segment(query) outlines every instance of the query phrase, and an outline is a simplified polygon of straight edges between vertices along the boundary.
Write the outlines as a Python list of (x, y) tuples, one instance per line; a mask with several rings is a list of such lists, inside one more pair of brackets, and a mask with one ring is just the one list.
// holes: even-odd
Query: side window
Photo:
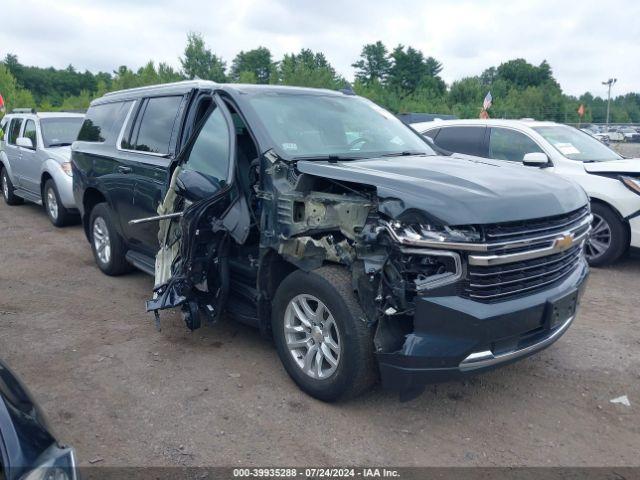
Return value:
[(434, 140), (436, 145), (448, 151), (453, 152), (471, 155), (482, 156), (486, 156), (483, 147), (484, 137), (486, 128), (483, 126), (477, 127), (463, 126), (461, 127), (451, 127), (441, 128)]
[(436, 128), (437, 129), (426, 130), (428, 131), (423, 132), (423, 135), (427, 136), (433, 139), (435, 139), (436, 135), (439, 133), (440, 129)]
[(101, 104), (90, 107), (82, 126), (78, 134), (78, 140), (88, 142), (104, 142), (109, 141), (117, 136), (119, 128), (129, 107), (132, 102), (115, 102), (111, 103)]
[(184, 169), (189, 170), (196, 171), (215, 183), (221, 183), (227, 180), (229, 175), (230, 157), (230, 131), (223, 115), (218, 107), (209, 116), (194, 143), (192, 147), (187, 160), (183, 167)]
[(20, 130), (22, 125), (23, 119), (19, 118), (13, 118), (10, 125), (9, 130), (8, 143), (14, 145), (15, 145), (18, 137), (19, 137)]
[(34, 149), (37, 147), (37, 143), (36, 128), (35, 122), (32, 120), (27, 120), (25, 125), (23, 135), (21, 136), (31, 139)]
[(4, 119), (0, 120), (0, 141), (4, 140), (7, 130), (6, 128), (9, 122), (9, 121), (6, 117), (2, 117)]
[(508, 129), (500, 128), (491, 128), (489, 147), (489, 154), (490, 158), (520, 162), (522, 161), (525, 154), (536, 152), (542, 152), (542, 150), (536, 143), (523, 133)]
[(138, 114), (141, 118), (140, 122), (137, 122), (129, 138), (122, 141), (122, 148), (130, 149), (161, 154), (168, 154), (170, 147), (176, 121), (178, 110), (183, 98), (182, 96), (171, 96), (167, 97), (161, 97), (149, 98)]

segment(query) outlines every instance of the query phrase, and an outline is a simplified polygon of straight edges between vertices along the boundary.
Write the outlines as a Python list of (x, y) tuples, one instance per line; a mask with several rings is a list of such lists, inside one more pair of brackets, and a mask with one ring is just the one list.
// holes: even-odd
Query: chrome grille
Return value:
[(583, 256), (583, 246), (590, 229), (591, 216), (588, 206), (568, 214), (524, 222), (514, 222), (485, 226), (484, 231), (487, 249), (481, 254), (470, 254), (467, 275), (463, 285), (463, 295), (479, 301), (497, 301), (542, 289), (566, 277), (577, 268)]

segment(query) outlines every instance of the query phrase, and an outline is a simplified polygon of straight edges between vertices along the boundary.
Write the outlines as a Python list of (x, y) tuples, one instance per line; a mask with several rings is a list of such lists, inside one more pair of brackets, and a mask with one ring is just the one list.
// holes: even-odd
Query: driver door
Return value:
[(230, 113), (220, 98), (214, 94), (214, 101), (195, 129), (195, 132), (176, 161), (167, 193), (158, 211), (160, 215), (159, 241), (160, 245), (156, 260), (154, 298), (147, 303), (147, 310), (155, 312), (158, 320), (158, 310), (182, 306), (187, 327), (194, 329), (200, 326), (200, 312), (204, 312), (211, 321), (215, 320), (223, 309), (228, 293), (228, 266), (226, 260), (229, 242), (244, 243), (249, 233), (250, 217), (247, 200), (235, 183), (235, 128)]

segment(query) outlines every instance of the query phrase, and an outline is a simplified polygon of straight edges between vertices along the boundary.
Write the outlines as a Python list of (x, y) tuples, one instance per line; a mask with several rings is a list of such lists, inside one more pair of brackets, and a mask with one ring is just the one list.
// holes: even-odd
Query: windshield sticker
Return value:
[(553, 145), (564, 155), (580, 154), (580, 152), (573, 144), (569, 143), (557, 143)]
[(282, 146), (284, 150), (297, 151), (298, 149), (298, 147), (296, 143), (283, 143)]

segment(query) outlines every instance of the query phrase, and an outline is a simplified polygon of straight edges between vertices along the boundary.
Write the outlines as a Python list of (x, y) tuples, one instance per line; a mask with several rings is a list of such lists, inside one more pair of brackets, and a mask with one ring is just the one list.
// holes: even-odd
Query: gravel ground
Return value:
[[(81, 465), (145, 466), (286, 465), (504, 466), (535, 465), (589, 466), (640, 465), (640, 335), (638, 323), (640, 260), (627, 259), (610, 268), (593, 270), (578, 320), (561, 340), (539, 355), (471, 380), (431, 386), (421, 397), (406, 403), (379, 388), (347, 404), (327, 405), (302, 394), (284, 373), (272, 344), (250, 328), (228, 321), (190, 334), (176, 314), (163, 314), (163, 332), (156, 332), (151, 315), (145, 313), (143, 304), (152, 289), (152, 279), (141, 273), (110, 279), (98, 271), (80, 226), (53, 229), (42, 208), (32, 205), (10, 207), (0, 204), (0, 355), (27, 383), (62, 439), (76, 447)], [(620, 395), (628, 395), (631, 407), (609, 402)]]

